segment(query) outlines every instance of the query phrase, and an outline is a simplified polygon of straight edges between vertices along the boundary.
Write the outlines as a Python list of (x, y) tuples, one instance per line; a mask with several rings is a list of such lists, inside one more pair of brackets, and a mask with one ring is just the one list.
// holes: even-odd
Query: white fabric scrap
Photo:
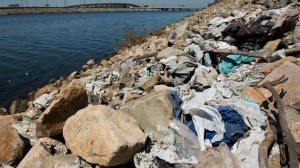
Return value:
[[(190, 114), (192, 117), (194, 125), (198, 135), (198, 139), (200, 144), (200, 148), (203, 152), (206, 148), (206, 143), (204, 142), (209, 142), (209, 141), (204, 139), (204, 132), (205, 130), (214, 131), (216, 132), (216, 134), (210, 141), (212, 143), (219, 141), (221, 141), (225, 132), (225, 126), (222, 117), (218, 111), (214, 108), (210, 106), (205, 106), (201, 107), (196, 107), (194, 108), (192, 107), (185, 111), (186, 114)], [(211, 143), (207, 145), (211, 146)]]
[(50, 106), (51, 102), (56, 98), (54, 96), (47, 94), (43, 94), (43, 95), (37, 98), (33, 103), (34, 106), (40, 109), (42, 108), (46, 108)]
[(265, 131), (261, 130), (262, 129), (258, 127), (250, 129), (250, 136), (244, 139), (243, 138), (238, 141), (232, 148), (231, 152), (237, 157), (241, 164), (241, 168), (254, 168), (259, 167), (259, 163), (258, 152), (260, 143), (265, 139)]

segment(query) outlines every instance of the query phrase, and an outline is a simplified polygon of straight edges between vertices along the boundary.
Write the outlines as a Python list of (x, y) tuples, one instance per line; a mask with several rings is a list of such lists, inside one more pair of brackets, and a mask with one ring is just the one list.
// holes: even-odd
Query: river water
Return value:
[(80, 70), (81, 66), (90, 59), (95, 59), (100, 60), (109, 56), (113, 53), (116, 42), (123, 38), (123, 28), (127, 26), (134, 27), (137, 32), (142, 32), (145, 27), (154, 30), (180, 20), (193, 12), (103, 12), (101, 13), (71, 13), (49, 14), (16, 15), (4, 16), (0, 16), (0, 106), (8, 106), (11, 101), (15, 99), (25, 98), (28, 93), (47, 83), (52, 78), (57, 78), (62, 75), (66, 75), (76, 70)]

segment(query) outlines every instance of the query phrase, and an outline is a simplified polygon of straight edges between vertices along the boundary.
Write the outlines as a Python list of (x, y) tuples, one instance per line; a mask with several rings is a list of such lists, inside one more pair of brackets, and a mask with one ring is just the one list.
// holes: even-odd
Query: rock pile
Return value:
[(288, 1), (222, 0), (172, 25), (165, 27), (162, 35), (149, 37), (145, 43), (121, 50), (108, 60), (103, 60), (98, 64), (92, 60), (83, 65), (80, 72), (75, 71), (66, 78), (55, 79), (32, 95), (31, 101), (21, 100), (15, 101), (9, 111), (1, 108), (0, 124), (1, 128), (0, 149), (0, 165), (27, 167), (134, 167), (142, 168), (171, 167), (238, 167), (248, 168), (257, 167), (299, 167), (298, 159), (300, 136), (300, 100), (299, 96), (300, 76), (300, 39), (300, 3)]

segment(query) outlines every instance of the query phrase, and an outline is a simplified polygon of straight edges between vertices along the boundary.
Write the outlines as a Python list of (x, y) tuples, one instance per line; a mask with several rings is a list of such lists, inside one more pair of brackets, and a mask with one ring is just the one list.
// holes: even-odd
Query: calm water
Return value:
[(0, 106), (8, 106), (13, 99), (22, 98), (26, 98), (27, 93), (35, 90), (42, 85), (47, 83), (52, 78), (57, 78), (62, 75), (66, 75), (76, 70), (80, 69), (82, 64), (86, 63), (90, 59), (102, 59), (112, 54), (115, 42), (121, 40), (123, 35), (123, 28), (126, 26), (134, 26), (136, 31), (142, 31), (144, 26), (148, 27), (153, 30), (177, 21), (192, 13), (193, 12), (106, 12), (104, 13), (83, 13), (49, 14), (22, 15), (0, 16)]

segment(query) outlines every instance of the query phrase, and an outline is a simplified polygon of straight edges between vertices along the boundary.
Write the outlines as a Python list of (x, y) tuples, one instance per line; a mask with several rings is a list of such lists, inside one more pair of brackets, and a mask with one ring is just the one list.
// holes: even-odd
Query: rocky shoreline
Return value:
[(50, 82), (36, 91), (29, 100), (15, 100), (9, 110), (1, 109), (0, 122), (0, 167), (17, 167), (21, 168), (44, 167), (155, 167), (234, 167), (298, 167), (298, 160), (300, 137), (300, 96), (300, 65), (299, 61), (300, 45), (300, 3), (289, 4), (285, 1), (223, 0), (162, 29), (161, 35), (150, 37), (142, 44), (119, 50), (117, 54), (97, 64), (94, 60), (87, 61), (80, 72), (75, 71), (68, 76)]

